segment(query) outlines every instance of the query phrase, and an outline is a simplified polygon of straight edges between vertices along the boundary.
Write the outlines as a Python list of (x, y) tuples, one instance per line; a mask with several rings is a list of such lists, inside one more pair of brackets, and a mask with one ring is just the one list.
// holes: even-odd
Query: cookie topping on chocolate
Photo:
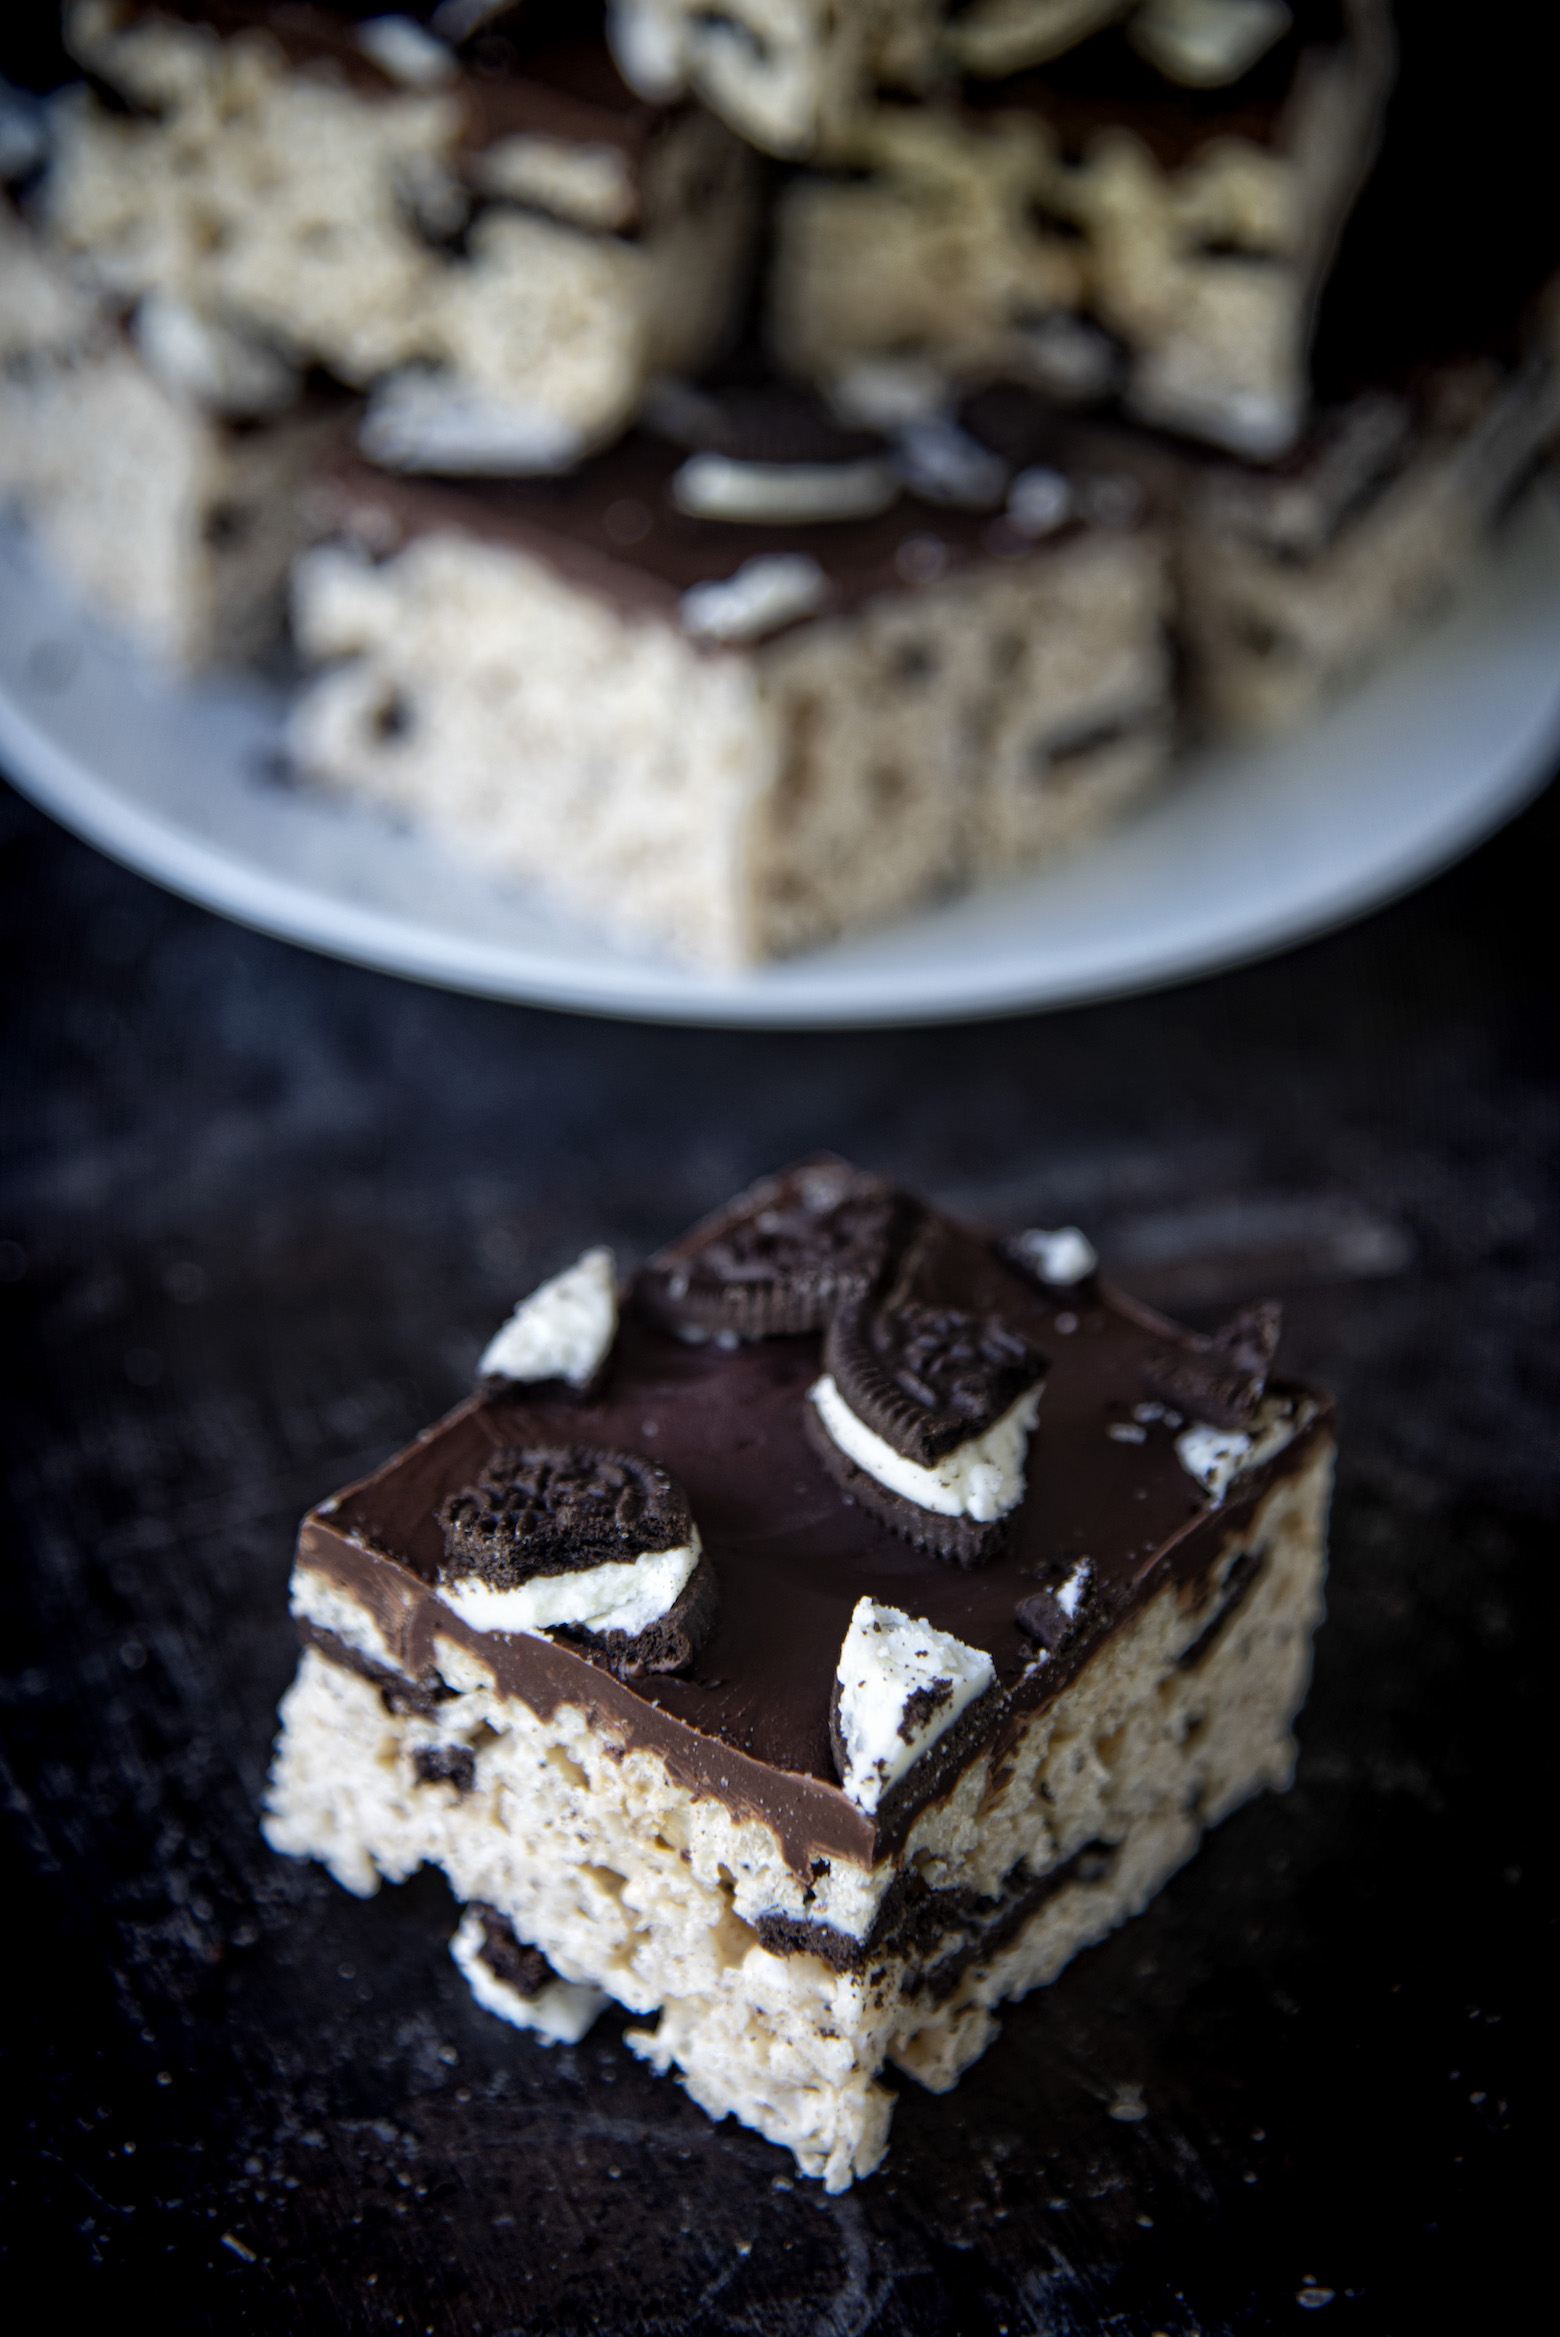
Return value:
[(473, 1485), (454, 1495), (438, 1512), (446, 1553), (443, 1577), (467, 1580), (473, 1577), (497, 1590), (512, 1590), (532, 1580), (632, 1561), (647, 1553), (685, 1548), (695, 1540), (687, 1498), (665, 1471), (635, 1454), (576, 1445), (499, 1449)]
[(1014, 1616), (1020, 1630), (1048, 1653), (1056, 1649), (1071, 1635), (1077, 1623), (1092, 1576), (1092, 1562), (1085, 1557), (1018, 1603)]
[(1093, 1245), (1077, 1226), (1056, 1229), (1028, 1228), (1001, 1244), (1002, 1255), (1047, 1287), (1068, 1288), (1085, 1281), (1096, 1272), (1099, 1261)]
[(1239, 1429), (1249, 1422), (1263, 1396), (1280, 1335), (1282, 1311), (1278, 1301), (1268, 1301), (1241, 1311), (1211, 1336), (1156, 1348), (1142, 1361), (1142, 1375), (1156, 1395), (1197, 1421), (1223, 1429)]
[(825, 1348), (826, 1366), (845, 1401), (857, 1418), (896, 1452), (921, 1467), (928, 1468), (989, 1428), (1044, 1377), (1048, 1365), (1038, 1351), (997, 1317), (912, 1302), (874, 1309), (860, 1302), (841, 1308), (831, 1324)]
[(901, 1610), (863, 1597), (857, 1604), (841, 1651), (831, 1703), (830, 1738), (836, 1769), (845, 1792), (866, 1812), (876, 1811), (886, 1793), (971, 1705), (996, 1685), (995, 1668), (989, 1655)]
[(914, 1207), (885, 1180), (832, 1159), (818, 1159), (761, 1182), (676, 1244), (655, 1255), (640, 1277), (637, 1293), (650, 1311), (677, 1329), (746, 1338), (808, 1332), (824, 1325), (838, 1304), (864, 1296), (902, 1246), (914, 1221)]

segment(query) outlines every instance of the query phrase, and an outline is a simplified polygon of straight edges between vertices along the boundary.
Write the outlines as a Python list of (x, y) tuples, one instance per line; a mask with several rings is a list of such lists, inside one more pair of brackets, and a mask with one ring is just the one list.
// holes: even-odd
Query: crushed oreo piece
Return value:
[(634, 1453), (572, 1445), (504, 1448), (495, 1451), (476, 1482), (447, 1500), (437, 1512), (446, 1552), (445, 1579), (476, 1577), (496, 1589), (513, 1589), (537, 1577), (577, 1572), (689, 1544), (694, 1526), (686, 1496), (662, 1468)]
[(1015, 1610), (1015, 1620), (1021, 1632), (1049, 1652), (1053, 1652), (1075, 1631), (1094, 1571), (1088, 1558), (1073, 1561), (1059, 1560), (1048, 1583), (1019, 1602)]
[(989, 1521), (931, 1511), (889, 1489), (855, 1463), (835, 1445), (811, 1403), (803, 1407), (804, 1432), (813, 1451), (847, 1499), (902, 1539), (950, 1564), (967, 1570), (986, 1564), (1003, 1547), (1010, 1522), (1009, 1514)]
[(471, 1791), (475, 1780), (475, 1755), (471, 1748), (463, 1745), (433, 1745), (419, 1747), (414, 1754), (414, 1764), (418, 1780), (421, 1784), (450, 1783), (461, 1795)]
[(819, 1330), (842, 1302), (866, 1295), (903, 1248), (916, 1221), (916, 1207), (886, 1180), (831, 1157), (819, 1157), (755, 1185), (680, 1241), (655, 1255), (638, 1278), (637, 1295), (650, 1312), (674, 1329), (747, 1339)]
[(1281, 1330), (1282, 1310), (1279, 1301), (1267, 1301), (1241, 1311), (1212, 1335), (1157, 1348), (1144, 1359), (1141, 1373), (1154, 1394), (1194, 1419), (1218, 1428), (1239, 1429), (1249, 1421), (1264, 1393)]
[(1046, 1361), (1028, 1341), (996, 1317), (912, 1301), (876, 1307), (861, 1301), (840, 1308), (831, 1322), (825, 1345), (825, 1365), (854, 1415), (896, 1452), (922, 1467), (932, 1467), (959, 1446), (989, 1429), (1047, 1370)]
[(1015, 1620), (1020, 1630), (1029, 1638), (1049, 1651), (1056, 1649), (1073, 1629), (1073, 1619), (1065, 1615), (1052, 1593), (1039, 1590), (1020, 1601), (1015, 1610)]
[(663, 1615), (632, 1637), (620, 1631), (594, 1632), (573, 1626), (557, 1626), (554, 1636), (577, 1647), (579, 1652), (624, 1680), (633, 1681), (648, 1675), (685, 1674), (713, 1633), (718, 1614), (718, 1580), (715, 1567), (707, 1556), (702, 1556), (677, 1600)]
[(475, 1901), (468, 1903), (480, 1922), (483, 1935), (479, 1958), (495, 1976), (525, 1999), (532, 2000), (559, 1977), (541, 1950), (520, 1941), (508, 1919), (488, 1903)]

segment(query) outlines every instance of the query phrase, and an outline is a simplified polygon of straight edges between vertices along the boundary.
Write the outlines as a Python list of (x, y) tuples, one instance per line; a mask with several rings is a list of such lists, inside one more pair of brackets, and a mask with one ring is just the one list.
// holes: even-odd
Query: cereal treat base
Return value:
[(1545, 445), (1560, 435), (1560, 303), (1553, 298), (1521, 364), (1504, 367), (1486, 361), (1445, 368), (1415, 384), (1413, 395), (1371, 390), (1322, 415), (1308, 448), (1277, 474), (1220, 469), (1196, 475), (1185, 494), (1177, 550), (1179, 620), (1187, 651), (1187, 681), (1193, 712), (1209, 728), (1234, 734), (1267, 735), (1299, 726), (1384, 659), (1414, 627), (1451, 599), (1476, 566), (1494, 524)]
[(303, 505), (308, 483), (343, 441), (348, 408), (316, 400), (281, 418), (238, 426), (165, 385), (125, 334), (21, 225), (0, 210), (0, 494), (21, 506), (46, 557), (88, 602), (159, 660), (184, 671), (238, 663), (270, 647), (282, 630), (289, 567), (307, 538)]
[(443, 472), (542, 471), (566, 465), (626, 426), (651, 375), (704, 362), (728, 325), (747, 258), (754, 216), (752, 172), (732, 133), (696, 106), (657, 112), (623, 87), (600, 40), (527, 42), (518, 21), (470, 70), (457, 50), (409, 26), (387, 52), (383, 35), (319, 11), (239, 5), (222, 12), (221, 26), (112, 0), (79, 0), (66, 14), (72, 51), (119, 107), (84, 87), (60, 105), (42, 209), (53, 239), (123, 304), (170, 298), (195, 318), (242, 325), (304, 368), (317, 363), (354, 388), (381, 387), (365, 429), (375, 459)]
[[(998, 560), (982, 554), (977, 523), (909, 505), (855, 530), (683, 525), (684, 591), (610, 540), (662, 511), (670, 466), (628, 442), (546, 510), (456, 501), (457, 490), (352, 486), (353, 529), (400, 547), (376, 559), (345, 543), (320, 547), (299, 564), (294, 598), (296, 634), (320, 672), (299, 705), (292, 732), (297, 761), (321, 782), (409, 816), (612, 930), (714, 968), (738, 967), (875, 925), (961, 884), (1009, 874), (1084, 841), (1145, 794), (1166, 766), (1170, 725), (1162, 547), (1151, 530), (1085, 528)], [(714, 641), (691, 632), (686, 613), (698, 590), (765, 562), (816, 587), (823, 613), (780, 612), (768, 637)], [(831, 591), (837, 536), (866, 539), (871, 589)]]
[(560, 1701), (547, 1718), (501, 1686), (471, 1645), (439, 1638), (435, 1696), (399, 1677), (373, 1618), (342, 1594), (320, 1606), (339, 1627), (308, 1648), (284, 1706), (266, 1833), (276, 1850), (322, 1860), (341, 1884), (362, 1896), (434, 1863), (461, 1899), (498, 1909), (573, 1988), (597, 1988), (646, 2021), (629, 2042), (655, 2069), (675, 2073), (710, 2116), (734, 2116), (794, 2154), (798, 2168), (839, 2192), (882, 2160), (894, 2101), (880, 2076), (887, 2063), (937, 2092), (950, 2088), (995, 2036), (997, 2008), (1053, 1980), (1074, 1954), (1141, 1909), (1214, 1824), (1256, 1790), (1288, 1783), (1294, 1751), (1289, 1727), (1308, 1680), (1311, 1634), (1320, 1617), (1332, 1441), (1313, 1431), (1304, 1462), (1231, 1520), (1196, 1587), (1169, 1582), (1004, 1744), (968, 1765), (946, 1797), (920, 1812), (895, 1855), (870, 1868), (829, 1861), (803, 1908), (773, 1829), (680, 1780), (662, 1754), (634, 1744), (588, 1701)]

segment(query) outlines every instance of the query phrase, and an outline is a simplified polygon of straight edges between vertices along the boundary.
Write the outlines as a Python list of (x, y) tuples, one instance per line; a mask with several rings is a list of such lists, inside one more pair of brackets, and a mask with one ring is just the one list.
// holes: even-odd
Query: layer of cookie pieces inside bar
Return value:
[(837, 2191), (881, 2162), (894, 2103), (887, 2066), (946, 2091), (996, 2034), (995, 2008), (1054, 1978), (1074, 1953), (1141, 1908), (1215, 1821), (1257, 1789), (1287, 1783), (1321, 1595), (1333, 1438), (1328, 1400), (1272, 1373), (1278, 1310), (1258, 1305), (1205, 1336), (1181, 1331), (1109, 1287), (1076, 1228), (982, 1234), (843, 1162), (822, 1156), (757, 1184), (619, 1285), (611, 1253), (597, 1248), (541, 1286), (496, 1333), (480, 1362), (478, 1392), (374, 1476), (326, 1502), (303, 1523), (291, 1597), (305, 1649), (283, 1709), (266, 1829), (276, 1850), (316, 1858), (363, 1896), (428, 1864), (441, 1868), (463, 1910), (451, 1951), (481, 2006), (546, 2040), (577, 2040), (609, 2001), (634, 2016), (625, 2042), (715, 2117), (737, 2116)]

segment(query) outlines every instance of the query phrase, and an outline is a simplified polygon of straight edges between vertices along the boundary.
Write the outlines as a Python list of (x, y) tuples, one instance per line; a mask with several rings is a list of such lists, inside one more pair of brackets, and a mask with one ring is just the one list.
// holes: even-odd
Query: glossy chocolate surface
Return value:
[[(836, 1786), (828, 1739), (829, 1698), (849, 1617), (862, 1594), (909, 1611), (992, 1655), (1010, 1719), (1052, 1697), (1127, 1613), (1169, 1578), (1198, 1583), (1272, 1478), (1308, 1457), (1325, 1423), (1310, 1427), (1217, 1513), (1177, 1459), (1170, 1430), (1154, 1421), (1135, 1443), (1110, 1436), (1147, 1397), (1140, 1370), (1168, 1327), (1113, 1293), (1047, 1293), (1004, 1262), (986, 1239), (945, 1222), (919, 1283), (931, 1299), (999, 1311), (1053, 1360), (1028, 1465), (1028, 1492), (1000, 1556), (964, 1574), (900, 1540), (844, 1500), (806, 1442), (804, 1404), (821, 1362), (818, 1335), (761, 1340), (732, 1349), (686, 1344), (628, 1305), (605, 1389), (591, 1402), (470, 1402), (377, 1474), (306, 1520), (300, 1554), (341, 1578), (371, 1607), (408, 1673), (434, 1668), (436, 1633), (468, 1646), (494, 1668), (503, 1687), (545, 1713), (564, 1701), (586, 1701), (606, 1726), (664, 1753), (678, 1778), (768, 1817), (799, 1869), (815, 1851), (866, 1859), (882, 1854), (975, 1747), (935, 1746), (874, 1825)], [(432, 1596), (442, 1554), (437, 1507), (476, 1476), (495, 1446), (535, 1437), (637, 1448), (664, 1464), (685, 1489), (720, 1582), (720, 1623), (689, 1677), (621, 1683), (555, 1642), (472, 1633)], [(1014, 1609), (1039, 1584), (1086, 1555), (1094, 1575), (1076, 1634), (1039, 1669)]]
[(1022, 537), (1002, 518), (924, 502), (908, 493), (874, 518), (816, 524), (764, 525), (693, 518), (675, 509), (670, 484), (686, 455), (648, 432), (636, 431), (575, 472), (559, 477), (465, 482), (392, 475), (358, 462), (342, 467), (323, 494), (327, 506), (348, 526), (388, 519), (402, 540), (446, 529), (540, 558), (572, 582), (669, 617), (682, 593), (699, 583), (730, 578), (748, 559), (803, 552), (819, 562), (831, 585), (831, 607), (849, 609), (879, 594), (934, 584), (992, 562), (1039, 558), (1080, 532), (1072, 523), (1038, 543)]

